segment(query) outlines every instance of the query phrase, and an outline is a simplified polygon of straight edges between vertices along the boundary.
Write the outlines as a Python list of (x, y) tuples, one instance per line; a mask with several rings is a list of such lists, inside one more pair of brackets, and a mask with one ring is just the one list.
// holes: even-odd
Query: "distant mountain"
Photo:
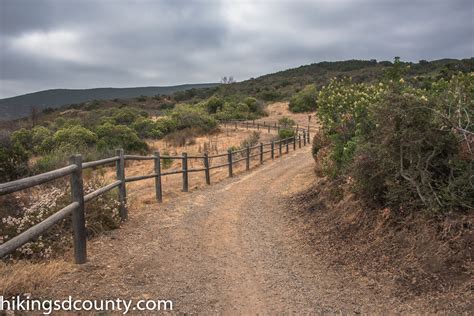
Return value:
[(0, 99), (0, 120), (10, 120), (25, 117), (29, 115), (33, 106), (39, 110), (46, 108), (57, 108), (64, 105), (74, 104), (94, 100), (104, 100), (120, 98), (124, 99), (142, 96), (169, 95), (175, 92), (193, 89), (215, 87), (218, 83), (207, 83), (203, 84), (189, 84), (173, 86), (155, 87), (114, 88), (75, 89), (54, 89), (41, 91), (8, 98)]

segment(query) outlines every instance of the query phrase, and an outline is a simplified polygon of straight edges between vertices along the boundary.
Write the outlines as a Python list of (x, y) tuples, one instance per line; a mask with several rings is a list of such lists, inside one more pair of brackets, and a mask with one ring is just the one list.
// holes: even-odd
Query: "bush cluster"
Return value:
[(315, 85), (307, 85), (304, 89), (297, 93), (290, 99), (289, 106), (290, 111), (295, 113), (316, 111), (317, 105), (317, 98), (318, 94)]
[[(318, 116), (323, 125), (323, 136), (319, 139), (314, 139), (313, 154), (318, 155), (322, 146), (328, 146), (327, 157), (317, 160), (324, 161), (323, 170), (332, 177), (349, 176), (353, 179), (356, 192), (368, 202), (391, 207), (400, 212), (406, 212), (423, 209), (438, 212), (466, 210), (474, 207), (474, 189), (472, 184), (473, 164), (473, 112), (474, 76), (470, 74), (458, 74), (449, 80), (443, 79), (433, 82), (425, 89), (416, 88), (401, 79), (402, 71), (395, 69), (389, 73), (385, 82), (370, 85), (352, 83), (350, 78), (332, 80), (329, 85), (321, 89), (318, 98)], [(396, 60), (393, 68), (400, 67)]]

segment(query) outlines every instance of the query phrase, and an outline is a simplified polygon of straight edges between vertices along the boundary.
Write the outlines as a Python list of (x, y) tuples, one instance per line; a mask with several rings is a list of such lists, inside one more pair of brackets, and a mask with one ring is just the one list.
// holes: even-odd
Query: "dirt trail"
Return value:
[(322, 312), (364, 312), (390, 310), (406, 311), (395, 298), (376, 292), (347, 273), (330, 269), (320, 259), (299, 229), (301, 223), (295, 214), (290, 214), (285, 204), (286, 197), (311, 185), (313, 175), (313, 164), (309, 146), (273, 162), (269, 161), (254, 170), (194, 192), (180, 195), (179, 199), (162, 204), (150, 204), (146, 210), (130, 213), (131, 219), (123, 228), (91, 242), (90, 247), (89, 262), (60, 277), (55, 286), (41, 289), (39, 295), (46, 297), (59, 298), (71, 295), (76, 298), (90, 299), (94, 298), (173, 299), (175, 311), (202, 314), (216, 313), (269, 314), (295, 312), (299, 313)]

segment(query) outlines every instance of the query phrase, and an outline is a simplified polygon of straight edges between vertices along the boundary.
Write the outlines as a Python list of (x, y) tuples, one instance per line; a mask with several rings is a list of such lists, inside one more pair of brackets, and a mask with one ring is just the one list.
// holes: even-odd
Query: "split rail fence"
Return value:
[[(54, 225), (70, 216), (72, 221), (74, 256), (75, 263), (80, 264), (87, 262), (87, 251), (86, 246), (87, 240), (85, 218), (85, 204), (103, 194), (118, 187), (119, 214), (122, 222), (128, 219), (126, 183), (155, 178), (156, 201), (163, 202), (163, 194), (162, 177), (177, 174), (182, 174), (182, 191), (187, 192), (189, 187), (189, 173), (203, 172), (207, 184), (211, 184), (211, 175), (210, 170), (220, 168), (228, 168), (228, 177), (232, 177), (234, 173), (233, 168), (237, 163), (245, 161), (246, 165), (246, 170), (250, 170), (250, 159), (258, 157), (259, 163), (263, 164), (266, 154), (270, 154), (272, 160), (290, 152), (290, 147), (294, 150), (308, 144), (310, 139), (308, 130), (297, 128), (294, 136), (237, 150), (230, 150), (225, 153), (214, 155), (205, 154), (197, 156), (188, 156), (186, 152), (179, 156), (165, 156), (156, 151), (152, 156), (126, 155), (122, 149), (116, 150), (116, 156), (100, 160), (83, 163), (81, 155), (73, 155), (68, 166), (38, 175), (0, 184), (0, 196), (23, 190), (64, 177), (70, 176), (71, 193), (72, 199), (71, 203), (44, 220), (0, 245), (0, 259), (43, 234)], [(115, 163), (117, 180), (88, 194), (84, 194), (83, 170)], [(148, 175), (125, 177), (125, 161), (150, 160), (154, 161), (154, 172)], [(226, 127), (241, 127), (274, 130), (282, 128), (277, 124), (264, 126), (254, 122), (227, 121), (220, 124)], [(162, 160), (182, 160), (181, 169), (162, 172)], [(202, 160), (204, 168), (188, 168), (188, 159)], [(227, 162), (211, 165), (211, 159), (225, 157)]]

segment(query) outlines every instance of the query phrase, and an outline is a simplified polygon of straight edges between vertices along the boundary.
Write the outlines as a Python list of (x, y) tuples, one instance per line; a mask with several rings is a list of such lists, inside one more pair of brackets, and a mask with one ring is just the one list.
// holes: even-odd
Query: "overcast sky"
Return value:
[(421, 59), (462, 58), (474, 56), (474, 0), (328, 0), (301, 1), (297, 0), (236, 1), (159, 1), (83, 0), (79, 1), (59, 0), (0, 0), (0, 98), (51, 88), (70, 88), (160, 86), (188, 83), (218, 82), (222, 76), (232, 75), (238, 81), (272, 72), (315, 62), (354, 59), (392, 60), (394, 56), (401, 56), (403, 60), (416, 61)]

